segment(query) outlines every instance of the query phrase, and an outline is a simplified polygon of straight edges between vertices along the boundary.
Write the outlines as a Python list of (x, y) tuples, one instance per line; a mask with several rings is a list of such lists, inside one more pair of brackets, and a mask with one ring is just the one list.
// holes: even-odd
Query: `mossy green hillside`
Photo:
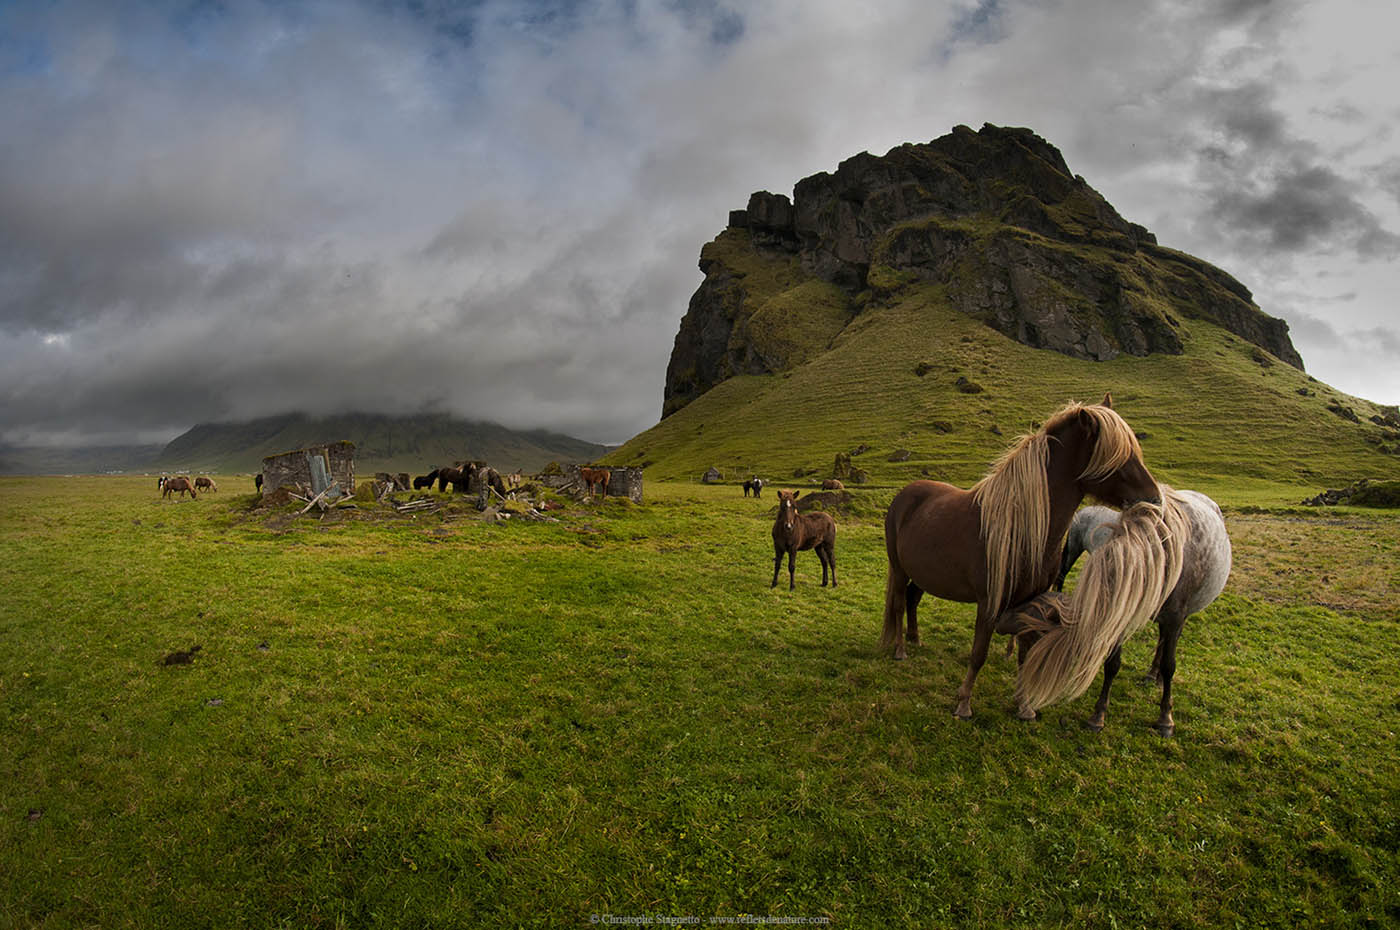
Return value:
[[(1385, 412), (1376, 405), (1333, 389), (1205, 319), (1179, 317), (1176, 324), (1187, 350), (1181, 355), (1122, 356), (1105, 362), (1082, 361), (1017, 343), (951, 307), (942, 286), (908, 283), (885, 301), (870, 301), (816, 358), (778, 374), (731, 377), (607, 456), (610, 463), (647, 466), (649, 478), (695, 478), (714, 465), (729, 479), (758, 474), (781, 482), (800, 470), (825, 473), (837, 453), (867, 446), (856, 462), (877, 483), (897, 484), (926, 475), (958, 482), (974, 481), (1017, 434), (1030, 429), (1067, 400), (1095, 401), (1111, 390), (1118, 410), (1140, 435), (1147, 462), (1162, 479), (1184, 487), (1208, 487), (1214, 481), (1251, 481), (1278, 487), (1279, 500), (1363, 477), (1400, 477), (1400, 433), (1370, 420)], [(961, 375), (985, 387), (983, 393), (963, 394), (954, 385)], [(901, 449), (911, 453), (906, 461), (889, 461)]]

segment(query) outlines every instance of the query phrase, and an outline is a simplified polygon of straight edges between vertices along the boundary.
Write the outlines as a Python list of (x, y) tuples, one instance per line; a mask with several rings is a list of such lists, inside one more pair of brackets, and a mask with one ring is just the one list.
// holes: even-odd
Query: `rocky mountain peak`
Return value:
[[(1082, 359), (1105, 360), (1122, 354), (1181, 353), (1180, 319), (1203, 318), (1217, 323), (1295, 367), (1303, 367), (1284, 322), (1260, 312), (1247, 288), (1221, 270), (1191, 256), (1161, 247), (1152, 232), (1126, 220), (1081, 177), (1073, 175), (1059, 150), (1029, 129), (986, 125), (977, 132), (963, 125), (930, 143), (901, 145), (879, 157), (863, 152), (796, 184), (792, 198), (765, 191), (753, 193), (744, 209), (731, 211), (727, 228), (702, 250), (700, 266), (706, 276), (682, 321), (668, 371), (664, 416), (733, 374), (776, 372), (808, 360), (868, 302), (893, 298), (904, 287), (936, 284), (954, 306), (1019, 342)], [(784, 319), (804, 331), (783, 333)], [(815, 313), (806, 304), (812, 299), (823, 306)]]

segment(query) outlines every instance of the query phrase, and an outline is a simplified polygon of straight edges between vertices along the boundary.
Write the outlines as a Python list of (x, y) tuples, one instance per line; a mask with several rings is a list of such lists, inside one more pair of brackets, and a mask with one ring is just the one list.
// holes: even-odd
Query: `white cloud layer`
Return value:
[(666, 359), (698, 274), (698, 250), (757, 189), (778, 191), (857, 152), (935, 138), (960, 123), (1031, 126), (1126, 216), (1241, 279), (1265, 311), (1286, 318), (1310, 371), (1327, 383), (1382, 402), (1400, 403), (1399, 324), (1390, 301), (1400, 290), (1400, 106), (1393, 96), (1400, 60), (1380, 5), (1356, 2), (900, 2), (481, 2), (463, 7), (416, 3), (118, 3), (58, 1), (0, 6), (0, 442), (168, 437), (199, 421), (303, 411), (440, 409), (520, 427), (544, 426), (598, 441), (621, 441), (658, 419)]

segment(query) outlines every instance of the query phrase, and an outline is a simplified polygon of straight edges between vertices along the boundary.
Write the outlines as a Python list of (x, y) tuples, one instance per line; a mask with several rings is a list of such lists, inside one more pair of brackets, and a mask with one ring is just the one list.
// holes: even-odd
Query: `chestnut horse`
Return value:
[(580, 467), (580, 476), (586, 485), (589, 498), (593, 497), (596, 488), (601, 486), (603, 498), (607, 496), (611, 475), (609, 469), (593, 467)]
[(162, 486), (162, 497), (167, 497), (171, 496), (172, 492), (179, 492), (182, 497), (184, 493), (188, 492), (191, 499), (195, 499), (197, 495), (194, 487), (188, 478), (184, 477), (173, 477), (164, 479)]
[(823, 480), (821, 487), (822, 490), (844, 490), (844, 485), (840, 480), (833, 478)]
[(205, 490), (215, 492), (218, 490), (216, 485), (213, 480), (206, 476), (201, 476), (195, 479), (195, 488), (199, 490)]
[(1057, 570), (1060, 545), (1075, 510), (1087, 494), (1121, 507), (1140, 501), (1160, 502), (1160, 491), (1141, 457), (1141, 448), (1132, 430), (1111, 407), (1111, 396), (1105, 395), (1102, 405), (1068, 404), (1054, 414), (1038, 432), (1020, 437), (977, 484), (966, 490), (941, 482), (922, 480), (909, 484), (897, 494), (886, 513), (885, 534), (888, 565), (882, 644), (894, 646), (894, 658), (906, 658), (905, 642), (918, 643), (917, 606), (924, 593), (954, 601), (977, 604), (973, 643), (967, 673), (957, 693), (956, 717), (971, 718), (970, 698), (977, 674), (984, 663), (997, 616), (1008, 607), (1048, 590)]
[(773, 579), (770, 587), (776, 587), (781, 563), (784, 553), (788, 558), (790, 590), (795, 589), (795, 553), (815, 548), (823, 569), (822, 587), (827, 585), (828, 567), (830, 571), (830, 582), (833, 589), (837, 584), (834, 550), (836, 527), (830, 514), (820, 511), (809, 514), (798, 514), (796, 502), (801, 493), (780, 489), (777, 493), (779, 500), (777, 514), (772, 532), (775, 553)]

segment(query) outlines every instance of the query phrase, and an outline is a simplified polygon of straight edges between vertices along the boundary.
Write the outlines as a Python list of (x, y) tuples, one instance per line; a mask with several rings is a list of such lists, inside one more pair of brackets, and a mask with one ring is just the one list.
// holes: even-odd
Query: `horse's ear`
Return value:
[(1077, 414), (1080, 424), (1090, 436), (1097, 436), (1099, 428), (1099, 421), (1094, 415), (1090, 414), (1086, 408), (1081, 407)]
[(1110, 392), (1105, 392), (1104, 398), (1101, 405), (1107, 408), (1112, 409), (1113, 406), (1111, 394)]
[(794, 491), (791, 496), (794, 501), (800, 496), (801, 492), (799, 491)]

